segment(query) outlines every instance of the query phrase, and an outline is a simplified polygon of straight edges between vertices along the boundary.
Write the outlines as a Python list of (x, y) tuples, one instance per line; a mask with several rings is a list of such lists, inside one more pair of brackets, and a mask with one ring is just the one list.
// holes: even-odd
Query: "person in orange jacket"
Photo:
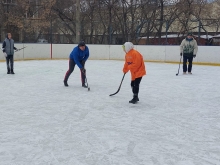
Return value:
[(129, 42), (125, 42), (124, 46), (123, 44), (123, 49), (125, 52), (126, 53), (125, 58), (125, 62), (123, 70), (123, 71), (125, 75), (130, 69), (131, 77), (131, 86), (133, 94), (133, 99), (128, 102), (131, 103), (136, 104), (139, 100), (138, 96), (139, 90), (139, 86), (143, 76), (146, 75), (145, 65), (144, 63), (143, 56), (136, 50), (134, 50), (134, 46), (133, 43)]

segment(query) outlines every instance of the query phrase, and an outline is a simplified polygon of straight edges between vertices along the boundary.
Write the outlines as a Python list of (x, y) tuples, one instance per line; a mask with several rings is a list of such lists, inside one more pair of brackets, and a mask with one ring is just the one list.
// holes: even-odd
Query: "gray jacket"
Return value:
[(14, 41), (15, 40), (6, 38), (3, 43), (2, 45), (3, 51), (4, 52), (8, 55), (14, 55), (14, 50), (18, 49), (14, 47)]

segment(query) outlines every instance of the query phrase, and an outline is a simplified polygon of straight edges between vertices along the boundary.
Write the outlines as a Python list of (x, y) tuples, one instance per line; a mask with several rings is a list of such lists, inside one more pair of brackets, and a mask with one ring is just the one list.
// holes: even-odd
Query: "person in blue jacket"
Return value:
[(67, 72), (66, 73), (64, 80), (64, 86), (68, 87), (68, 83), (67, 82), (70, 75), (73, 71), (76, 65), (78, 66), (81, 72), (81, 76), (82, 86), (83, 87), (87, 88), (87, 85), (85, 83), (85, 76), (86, 72), (85, 67), (85, 63), (89, 57), (89, 48), (86, 46), (84, 41), (80, 41), (78, 45), (72, 51), (69, 57), (69, 68)]

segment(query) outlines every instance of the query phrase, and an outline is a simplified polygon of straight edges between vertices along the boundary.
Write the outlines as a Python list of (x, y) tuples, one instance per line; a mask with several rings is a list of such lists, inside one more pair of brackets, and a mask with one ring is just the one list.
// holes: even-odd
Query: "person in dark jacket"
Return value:
[(69, 77), (73, 71), (76, 65), (78, 66), (81, 72), (81, 76), (82, 86), (83, 87), (87, 88), (87, 85), (85, 83), (85, 73), (86, 75), (85, 63), (89, 57), (89, 48), (86, 46), (84, 41), (80, 41), (80, 42), (72, 51), (69, 57), (69, 68), (67, 72), (66, 73), (64, 80), (64, 86), (68, 87), (68, 83), (67, 82)]
[[(186, 73), (188, 70), (188, 74), (192, 74), (191, 69), (192, 71), (192, 62), (194, 57), (195, 59), (198, 50), (197, 41), (192, 37), (192, 33), (188, 33), (186, 38), (184, 39), (183, 40), (180, 46), (180, 56), (184, 55), (183, 56), (183, 74), (187, 74)], [(187, 66), (187, 61), (189, 62), (188, 67)]]
[(16, 49), (18, 48), (14, 47), (14, 39), (13, 41), (11, 33), (7, 33), (6, 37), (2, 45), (3, 52), (6, 59), (7, 69), (7, 74), (14, 74), (14, 50), (18, 50)]

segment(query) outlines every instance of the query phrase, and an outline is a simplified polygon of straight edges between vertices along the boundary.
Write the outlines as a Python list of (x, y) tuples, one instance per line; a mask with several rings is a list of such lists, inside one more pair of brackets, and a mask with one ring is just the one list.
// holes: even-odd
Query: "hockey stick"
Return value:
[(85, 78), (85, 82), (87, 85), (88, 91), (90, 91), (90, 88), (87, 80), (86, 73), (87, 72), (81, 72), (84, 74)]
[(27, 46), (24, 47), (16, 50), (15, 52), (19, 51), (27, 47)]
[(115, 93), (108, 95), (111, 96), (112, 96), (116, 94), (120, 91), (121, 86), (126, 73), (124, 73), (124, 74), (121, 81), (120, 85), (118, 89)]
[(180, 63), (181, 63), (182, 56), (181, 55), (179, 64), (178, 73), (175, 75), (178, 76), (180, 67)]
[[(18, 49), (15, 50), (15, 52), (19, 51), (27, 47), (26, 45), (25, 47)], [(3, 51), (3, 48), (0, 49)]]
[(89, 92), (90, 90), (90, 86), (89, 88), (88, 82), (85, 74), (85, 81), (87, 85), (88, 89)]

